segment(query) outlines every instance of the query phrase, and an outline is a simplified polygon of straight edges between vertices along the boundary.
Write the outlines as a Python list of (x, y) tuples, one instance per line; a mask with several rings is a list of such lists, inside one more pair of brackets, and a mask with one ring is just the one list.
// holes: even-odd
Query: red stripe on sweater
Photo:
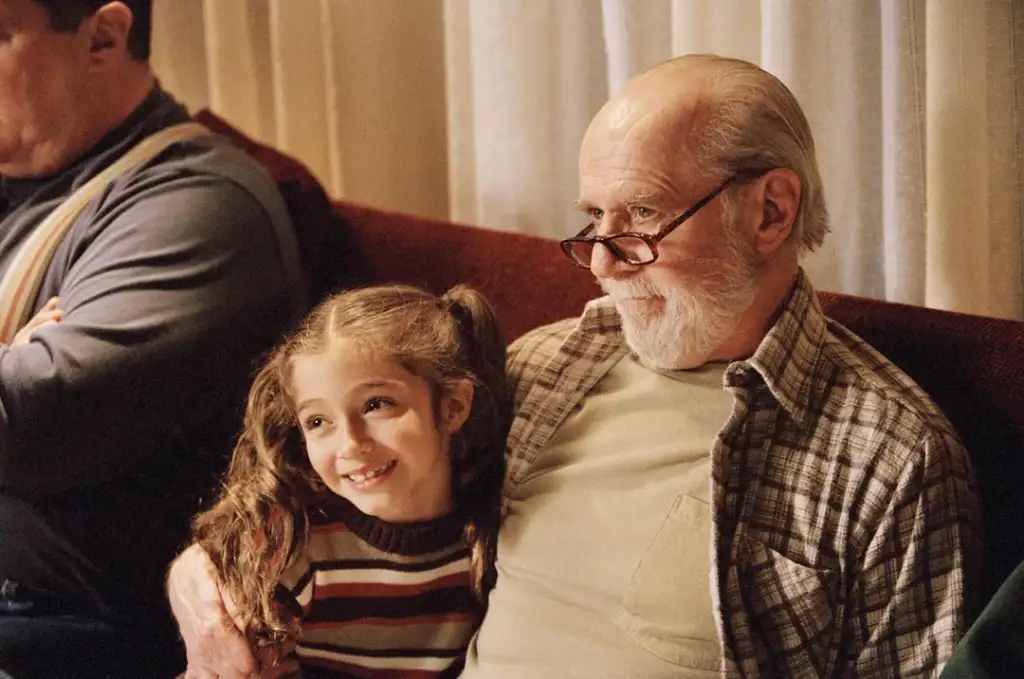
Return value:
[(328, 621), (308, 622), (303, 624), (303, 630), (320, 630), (339, 629), (351, 626), (389, 627), (393, 628), (418, 625), (433, 624), (473, 622), (475, 614), (468, 612), (450, 612), (450, 613), (426, 615), (411, 615), (395, 619), (391, 618), (367, 617), (349, 621)]
[(349, 583), (317, 584), (316, 589), (316, 600), (322, 600), (336, 598), (399, 598), (418, 595), (424, 593), (441, 589), (466, 587), (470, 582), (470, 574), (464, 571), (440, 577), (426, 582), (406, 585), (390, 583)]

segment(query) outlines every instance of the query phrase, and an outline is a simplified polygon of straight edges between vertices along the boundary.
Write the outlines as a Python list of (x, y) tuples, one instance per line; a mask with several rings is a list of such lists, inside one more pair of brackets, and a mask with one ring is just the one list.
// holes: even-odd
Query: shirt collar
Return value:
[(622, 326), (620, 317), (617, 312), (613, 301), (606, 295), (589, 301), (586, 305), (577, 327), (578, 331), (588, 335), (621, 335)]
[(809, 404), (816, 400), (816, 390), (822, 388), (822, 380), (814, 379), (827, 334), (827, 321), (818, 301), (817, 296), (805, 273), (801, 269), (786, 300), (781, 305), (774, 323), (750, 359), (733, 363), (725, 375), (728, 386), (750, 386), (749, 370), (754, 370), (780, 405), (799, 423), (805, 420), (809, 412)]

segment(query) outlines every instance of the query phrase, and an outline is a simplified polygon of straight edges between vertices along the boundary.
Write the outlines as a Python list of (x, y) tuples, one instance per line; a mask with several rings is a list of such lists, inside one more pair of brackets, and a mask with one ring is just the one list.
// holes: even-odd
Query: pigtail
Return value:
[(500, 495), (506, 473), (505, 444), (511, 423), (512, 401), (505, 372), (506, 344), (499, 322), (492, 306), (480, 292), (458, 285), (443, 296), (458, 324), (467, 370), (474, 383), (474, 393), (470, 417), (453, 439), (452, 456), (455, 509), (466, 517), (465, 539), (470, 548), (475, 591), (483, 606), (496, 578), (495, 568), (497, 535), (500, 524)]
[(281, 359), (279, 354), (258, 372), (249, 394), (242, 432), (236, 444), (219, 498), (213, 507), (199, 514), (193, 521), (193, 537), (209, 555), (217, 570), (220, 581), (237, 606), (237, 621), (252, 639), (276, 640), (292, 632), (292, 622), (283, 619), (274, 602), (274, 594), (279, 578), (305, 543), (307, 530), (306, 500), (311, 484), (304, 448), (281, 382)]

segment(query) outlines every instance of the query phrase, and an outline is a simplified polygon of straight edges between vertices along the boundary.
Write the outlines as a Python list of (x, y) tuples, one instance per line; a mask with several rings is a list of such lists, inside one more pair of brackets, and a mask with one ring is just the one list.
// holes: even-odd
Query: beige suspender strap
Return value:
[(213, 134), (209, 129), (198, 123), (188, 122), (165, 128), (143, 139), (114, 163), (82, 186), (65, 200), (36, 227), (17, 252), (10, 266), (0, 282), (0, 344), (11, 344), (18, 330), (29, 321), (32, 307), (52, 257), (66, 232), (87, 205), (106, 188), (113, 179), (136, 166), (150, 160), (173, 143)]

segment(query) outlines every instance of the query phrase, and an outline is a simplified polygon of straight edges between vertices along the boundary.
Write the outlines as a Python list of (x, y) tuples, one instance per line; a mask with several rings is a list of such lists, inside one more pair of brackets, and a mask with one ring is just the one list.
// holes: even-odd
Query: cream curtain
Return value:
[(195, 110), (208, 107), (254, 137), (289, 152), (304, 161), (333, 195), (391, 208), (440, 217), (449, 216), (444, 57), (444, 18), (442, 0), (156, 0), (154, 12), (153, 65), (164, 86)]
[(574, 232), (580, 225), (569, 204), (576, 195), (576, 150), (589, 119), (612, 92), (640, 68), (680, 53), (710, 51), (755, 61), (787, 82), (803, 105), (814, 129), (834, 227), (825, 247), (804, 263), (820, 288), (989, 315), (1024, 318), (1024, 0), (157, 0), (154, 64), (164, 83), (193, 107), (208, 106), (252, 134), (302, 158), (337, 197), (428, 215), (553, 237)]

